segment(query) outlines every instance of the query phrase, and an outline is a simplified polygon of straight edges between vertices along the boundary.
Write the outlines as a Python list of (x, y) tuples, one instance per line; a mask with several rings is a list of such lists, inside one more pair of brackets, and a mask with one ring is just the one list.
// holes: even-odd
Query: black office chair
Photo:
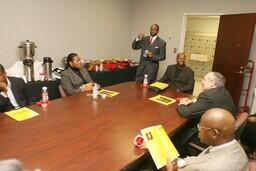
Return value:
[[(194, 134), (189, 136), (191, 137), (195, 137), (190, 139), (192, 140), (188, 142), (188, 147), (192, 154), (195, 155), (196, 155), (203, 151), (209, 145), (204, 144), (200, 142), (198, 142), (199, 138), (198, 137), (198, 132), (194, 132)], [(236, 140), (238, 140), (239, 141), (243, 131), (248, 118), (248, 113), (246, 112), (241, 112), (237, 114), (235, 124), (236, 129), (235, 136)]]
[(247, 112), (240, 112), (242, 113), (238, 113), (238, 114), (236, 117), (235, 127), (236, 126), (235, 138), (239, 141), (240, 139), (245, 126), (249, 115)]
[(59, 91), (59, 92), (62, 98), (66, 97), (67, 95), (61, 84), (60, 83), (58, 87)]

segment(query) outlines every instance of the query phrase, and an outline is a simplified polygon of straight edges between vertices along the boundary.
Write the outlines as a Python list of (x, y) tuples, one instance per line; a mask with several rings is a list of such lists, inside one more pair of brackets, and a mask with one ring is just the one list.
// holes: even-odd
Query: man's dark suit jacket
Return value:
[(199, 94), (199, 95), (196, 102), (189, 105), (188, 106), (184, 105), (178, 105), (177, 107), (177, 111), (183, 116), (189, 118), (201, 117), (202, 114), (209, 109), (214, 108), (220, 108), (225, 109), (229, 111), (235, 116), (237, 111), (232, 99), (232, 98), (229, 93), (224, 86), (215, 88), (207, 90), (206, 90)]
[(189, 67), (185, 66), (182, 69), (177, 78), (175, 78), (175, 72), (177, 65), (178, 64), (173, 64), (175, 65), (169, 65), (166, 70), (164, 75), (163, 76), (159, 81), (161, 82), (168, 83), (168, 85), (172, 88), (176, 90), (180, 90), (180, 91), (192, 94), (193, 92), (195, 80), (194, 79), (194, 73)]
[[(11, 84), (11, 89), (13, 93), (14, 97), (16, 100), (19, 106), (19, 107), (23, 107), (27, 105), (28, 101), (27, 100), (27, 96), (26, 98), (24, 90), (25, 86), (25, 83), (23, 79), (14, 77), (7, 77), (9, 80)], [(4, 112), (13, 109), (13, 107), (8, 97), (7, 98), (0, 95), (0, 112)]]
[[(167, 59), (166, 58), (166, 42), (159, 37), (156, 38), (152, 45), (150, 43), (150, 36), (147, 36), (142, 39), (137, 41), (135, 39), (132, 44), (132, 48), (138, 50), (136, 49), (141, 49), (141, 53), (139, 65), (137, 69), (136, 76), (136, 81), (142, 82), (143, 78), (144, 78), (144, 74), (147, 74), (149, 83), (151, 83), (155, 81), (156, 79), (159, 66), (159, 61)], [(152, 59), (148, 59), (148, 58), (143, 56), (145, 52), (145, 50), (149, 50), (148, 51), (153, 53), (153, 57)]]

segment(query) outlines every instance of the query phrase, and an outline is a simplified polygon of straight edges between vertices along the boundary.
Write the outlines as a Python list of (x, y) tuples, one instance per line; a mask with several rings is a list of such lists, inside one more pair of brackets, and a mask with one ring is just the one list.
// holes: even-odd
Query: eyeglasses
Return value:
[(198, 122), (197, 127), (199, 129), (203, 129), (208, 130), (215, 129), (213, 128), (201, 126), (200, 125)]

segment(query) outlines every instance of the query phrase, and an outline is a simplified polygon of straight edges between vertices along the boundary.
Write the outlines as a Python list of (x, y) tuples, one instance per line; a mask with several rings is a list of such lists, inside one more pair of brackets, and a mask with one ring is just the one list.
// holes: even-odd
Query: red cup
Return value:
[(134, 139), (134, 145), (137, 147), (141, 147), (145, 145), (145, 143), (143, 137), (141, 135), (137, 135)]

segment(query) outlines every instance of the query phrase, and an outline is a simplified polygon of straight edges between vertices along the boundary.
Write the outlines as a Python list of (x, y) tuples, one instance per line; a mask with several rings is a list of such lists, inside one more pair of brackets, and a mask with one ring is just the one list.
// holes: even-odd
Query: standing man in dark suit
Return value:
[(178, 53), (176, 58), (177, 64), (171, 65), (168, 66), (166, 71), (162, 78), (158, 81), (162, 82), (167, 83), (171, 88), (176, 90), (178, 92), (184, 92), (192, 94), (193, 92), (195, 80), (194, 79), (194, 73), (190, 68), (185, 65), (186, 57), (184, 53)]
[(25, 83), (23, 79), (14, 77), (7, 77), (6, 74), (4, 67), (0, 63), (0, 112), (4, 112), (15, 108), (23, 107), (27, 105), (27, 99), (24, 92)]
[(141, 52), (139, 65), (136, 74), (136, 81), (138, 82), (142, 82), (145, 74), (149, 75), (148, 76), (148, 82), (150, 83), (155, 81), (156, 79), (159, 66), (159, 61), (165, 60), (166, 58), (166, 42), (159, 37), (158, 38), (159, 27), (157, 24), (153, 24), (150, 28), (150, 36), (144, 36), (144, 33), (140, 33), (137, 38), (133, 41), (132, 46), (132, 48), (136, 50), (141, 49)]

